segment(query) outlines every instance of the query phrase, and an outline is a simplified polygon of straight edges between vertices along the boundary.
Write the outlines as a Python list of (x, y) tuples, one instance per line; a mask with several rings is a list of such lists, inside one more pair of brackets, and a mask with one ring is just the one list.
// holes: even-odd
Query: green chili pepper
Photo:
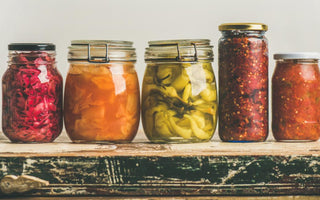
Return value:
[(192, 131), (190, 129), (181, 127), (176, 124), (175, 120), (177, 121), (180, 119), (176, 118), (175, 118), (171, 116), (170, 118), (169, 116), (169, 121), (174, 132), (178, 135), (186, 139), (190, 139), (191, 137)]
[(215, 87), (210, 84), (209, 85), (207, 82), (206, 87), (200, 94), (202, 98), (206, 101), (210, 102), (212, 101), (216, 101), (216, 96), (217, 98), (216, 94)]
[(160, 67), (158, 67), (157, 75), (156, 73), (159, 82), (166, 85), (170, 84), (172, 80), (172, 67), (168, 67), (162, 66)]
[(171, 86), (172, 86), (179, 92), (183, 90), (189, 82), (190, 80), (188, 74), (187, 75), (186, 70), (182, 70), (181, 74), (172, 82)]
[(160, 112), (155, 113), (155, 115), (154, 119), (156, 123), (154, 125), (155, 131), (157, 131), (157, 133), (165, 137), (171, 137), (173, 132), (171, 127), (170, 124), (169, 122), (168, 124), (168, 117), (165, 113), (164, 111)]
[(196, 122), (193, 117), (192, 117), (189, 115), (184, 115), (184, 117), (188, 118), (190, 121), (191, 128), (193, 133), (197, 138), (202, 139), (204, 140), (209, 139), (211, 138), (211, 134), (205, 132), (205, 131), (198, 127), (197, 123)]

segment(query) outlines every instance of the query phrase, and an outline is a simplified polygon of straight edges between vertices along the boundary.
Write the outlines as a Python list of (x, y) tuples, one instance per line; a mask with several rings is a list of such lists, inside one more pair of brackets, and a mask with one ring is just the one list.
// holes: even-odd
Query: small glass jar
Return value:
[(219, 135), (222, 141), (237, 142), (254, 142), (263, 141), (267, 138), (268, 132), (268, 53), (267, 40), (264, 35), (268, 27), (264, 24), (246, 23), (233, 23), (231, 24), (223, 24), (219, 26), (219, 30), (223, 33), (219, 41)]
[(55, 45), (50, 43), (13, 43), (8, 45), (9, 53), (9, 66), (2, 78), (3, 105), (2, 106), (2, 128), (5, 135), (13, 142), (51, 142), (60, 135), (63, 126), (62, 101), (62, 77), (56, 67), (55, 56)]
[(320, 135), (320, 78), (318, 62), (320, 58), (320, 54), (316, 53), (289, 53), (287, 54), (275, 54), (276, 66), (272, 80), (272, 129), (274, 137), (278, 141), (315, 141), (319, 139)]
[(138, 77), (134, 66), (136, 59), (136, 55), (135, 50), (132, 46), (133, 42), (123, 41), (85, 40), (76, 40), (71, 42), (71, 47), (69, 47), (69, 59), (70, 66), (66, 81), (65, 89), (64, 116), (66, 130), (70, 138), (74, 142), (80, 143), (117, 142), (128, 142), (132, 141), (136, 134), (138, 129), (140, 114), (140, 101)]
[(216, 83), (211, 63), (213, 60), (213, 55), (212, 46), (210, 46), (210, 40), (169, 40), (165, 41), (150, 41), (148, 49), (146, 47), (145, 59), (147, 66), (144, 77), (142, 91), (142, 121), (145, 133), (149, 140), (156, 143), (172, 143), (195, 142), (202, 142), (209, 141), (213, 135), (216, 127), (217, 101)]

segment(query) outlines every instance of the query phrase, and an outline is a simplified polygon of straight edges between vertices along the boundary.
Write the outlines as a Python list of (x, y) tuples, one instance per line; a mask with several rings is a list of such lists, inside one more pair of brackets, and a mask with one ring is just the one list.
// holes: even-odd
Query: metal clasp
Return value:
[(154, 44), (150, 45), (150, 47), (153, 46), (153, 47), (156, 46), (160, 46), (158, 47), (165, 46), (176, 46), (177, 50), (177, 54), (178, 54), (176, 58), (175, 59), (176, 61), (183, 62), (193, 62), (198, 61), (198, 55), (197, 50), (196, 43), (191, 43), (191, 44), (194, 48), (194, 55), (192, 56), (181, 56), (181, 53), (179, 43), (172, 43), (170, 44)]
[[(93, 44), (88, 44), (88, 62), (95, 63), (108, 63), (110, 60), (108, 56), (108, 44), (97, 44), (91, 45)], [(104, 57), (94, 56), (91, 55), (91, 48), (95, 46), (105, 46), (106, 50), (105, 52), (105, 56)]]
[(177, 55), (176, 60), (181, 62), (185, 61), (198, 61), (198, 58), (196, 45), (195, 43), (191, 43), (192, 46), (193, 44), (194, 49), (194, 53), (195, 51), (193, 58), (193, 60), (191, 58), (186, 60), (182, 57), (181, 57), (179, 45), (178, 43), (174, 44), (177, 46), (177, 50), (178, 56)]

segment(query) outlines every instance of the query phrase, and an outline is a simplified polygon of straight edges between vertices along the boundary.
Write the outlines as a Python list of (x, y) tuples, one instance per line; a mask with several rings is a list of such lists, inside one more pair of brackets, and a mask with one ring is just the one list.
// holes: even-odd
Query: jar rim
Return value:
[(298, 59), (310, 59), (319, 60), (320, 58), (320, 53), (316, 52), (294, 52), (290, 53), (278, 53), (274, 54), (274, 59), (277, 60), (281, 60)]
[(208, 39), (178, 39), (176, 40), (158, 40), (150, 41), (148, 42), (149, 46), (162, 46), (175, 45), (177, 44), (187, 46), (191, 46), (192, 44), (201, 45), (210, 45), (210, 40)]
[(71, 46), (68, 47), (69, 51), (68, 56), (68, 61), (85, 61), (95, 63), (107, 63), (111, 61), (136, 61), (136, 55), (135, 48), (133, 48), (133, 42), (129, 41), (119, 40), (71, 40)]
[(11, 51), (55, 51), (55, 45), (52, 43), (10, 43), (8, 46), (8, 50)]
[(262, 31), (266, 31), (268, 30), (268, 26), (266, 24), (260, 23), (224, 23), (220, 25), (219, 26), (219, 31), (239, 30), (251, 30)]
[(107, 44), (111, 46), (126, 47), (132, 47), (133, 43), (132, 41), (116, 40), (72, 40), (71, 43), (71, 45), (80, 45), (97, 44)]
[(213, 47), (210, 43), (210, 39), (178, 39), (176, 40), (157, 40), (148, 42), (149, 46), (146, 48), (145, 55), (145, 61), (167, 61), (188, 62), (194, 62), (200, 60), (213, 60)]

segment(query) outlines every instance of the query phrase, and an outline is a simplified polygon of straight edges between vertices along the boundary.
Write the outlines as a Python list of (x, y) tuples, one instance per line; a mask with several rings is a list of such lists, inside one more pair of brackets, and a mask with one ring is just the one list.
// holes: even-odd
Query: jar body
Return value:
[(319, 139), (320, 135), (320, 100), (319, 102), (320, 94), (320, 78), (318, 64), (317, 62), (290, 60), (284, 60), (282, 61), (277, 61), (276, 67), (272, 79), (272, 129), (275, 139), (279, 141), (314, 141)]
[(139, 85), (137, 76), (133, 62), (116, 62), (105, 63), (71, 62), (69, 71), (66, 79), (64, 108), (65, 112), (65, 125), (67, 133), (73, 142), (130, 142), (136, 135), (139, 123), (140, 107)]
[(58, 71), (55, 64), (54, 52), (38, 51), (12, 51), (9, 55), (9, 67), (2, 78), (3, 100), (2, 126), (4, 134), (13, 142), (52, 142), (55, 138), (59, 136), (62, 130), (63, 123), (62, 102), (62, 77)]
[(241, 31), (223, 31), (223, 36), (219, 41), (219, 135), (222, 141), (239, 142), (243, 142), (264, 141), (268, 134), (268, 53), (267, 40), (264, 36), (264, 31)]
[(193, 142), (200, 142), (209, 141), (213, 135), (215, 130), (217, 121), (216, 117), (217, 111), (217, 99), (215, 78), (210, 62), (148, 62), (144, 77), (142, 91), (142, 121), (144, 130), (146, 135), (150, 141), (158, 143)]

